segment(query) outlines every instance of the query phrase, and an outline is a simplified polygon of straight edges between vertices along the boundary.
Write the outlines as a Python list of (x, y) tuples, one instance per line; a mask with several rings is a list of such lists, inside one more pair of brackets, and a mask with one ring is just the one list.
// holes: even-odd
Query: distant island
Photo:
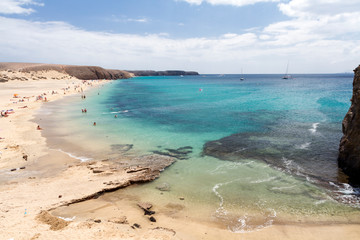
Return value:
[[(129, 71), (114, 69), (105, 69), (101, 67), (97, 66), (87, 66), (69, 65), (55, 64), (33, 63), (27, 63), (5, 62), (0, 62), (0, 71), (18, 71), (26, 73), (34, 72), (49, 71), (56, 71), (65, 74), (69, 75), (78, 79), (85, 80), (105, 79), (109, 80), (114, 79), (125, 79), (130, 78), (136, 76), (170, 76), (193, 75), (198, 75), (198, 73), (193, 71), (189, 72), (178, 70), (155, 71), (151, 70), (143, 70)], [(11, 79), (1, 78), (0, 81), (7, 81)]]

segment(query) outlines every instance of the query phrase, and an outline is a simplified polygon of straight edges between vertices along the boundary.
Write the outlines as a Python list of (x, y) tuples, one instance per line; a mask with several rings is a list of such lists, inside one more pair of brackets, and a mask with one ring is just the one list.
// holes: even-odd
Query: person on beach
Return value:
[(95, 123), (94, 121), (93, 126), (96, 126), (96, 122)]
[(85, 107), (84, 112), (85, 113), (87, 113), (87, 109)]
[(38, 130), (42, 130), (42, 129), (38, 124), (37, 129)]

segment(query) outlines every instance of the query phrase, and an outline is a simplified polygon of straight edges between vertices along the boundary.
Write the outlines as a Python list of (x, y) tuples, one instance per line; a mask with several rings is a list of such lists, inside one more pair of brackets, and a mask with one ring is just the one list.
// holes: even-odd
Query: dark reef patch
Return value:
[(177, 149), (171, 149), (167, 148), (161, 151), (157, 150), (151, 151), (155, 154), (156, 154), (173, 157), (178, 159), (181, 160), (186, 160), (190, 157), (188, 155), (193, 152), (192, 149), (194, 149), (190, 146), (184, 146), (186, 147), (181, 147)]
[(237, 133), (214, 141), (210, 141), (204, 144), (202, 154), (215, 157), (222, 160), (237, 161), (241, 161), (244, 159), (250, 159), (261, 160), (272, 166), (291, 174), (303, 177), (310, 177), (324, 183), (329, 181), (338, 182), (342, 175), (337, 166), (336, 161), (337, 154), (336, 147), (337, 143), (331, 135), (336, 133), (319, 124), (317, 128), (325, 128), (319, 133), (314, 129), (311, 123), (293, 123), (290, 125), (269, 126), (269, 130), (262, 132), (251, 132)]

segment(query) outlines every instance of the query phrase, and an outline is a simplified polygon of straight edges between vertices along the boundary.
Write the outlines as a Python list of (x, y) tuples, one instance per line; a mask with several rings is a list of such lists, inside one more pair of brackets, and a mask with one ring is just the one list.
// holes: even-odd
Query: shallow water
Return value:
[[(328, 222), (331, 215), (337, 215), (331, 221), (353, 221), (349, 216), (358, 211), (357, 190), (346, 184), (338, 170), (336, 162), (338, 144), (341, 137), (341, 122), (349, 107), (352, 90), (352, 75), (298, 75), (292, 79), (284, 80), (278, 75), (247, 75), (245, 81), (240, 81), (240, 75), (202, 75), (179, 77), (144, 77), (115, 81), (99, 89), (92, 90), (84, 100), (77, 96), (46, 105), (39, 114), (47, 119), (42, 125), (46, 129), (45, 133), (52, 148), (61, 149), (83, 160), (92, 158), (115, 157), (120, 154), (133, 155), (156, 153), (174, 155), (180, 159), (163, 173), (159, 179), (151, 183), (122, 190), (118, 194), (137, 194), (146, 200), (165, 204), (178, 201), (179, 197), (184, 197), (187, 211), (199, 211), (199, 205), (206, 209), (203, 219), (223, 223), (230, 231), (239, 232), (257, 230), (284, 219), (303, 220), (310, 216), (323, 216)], [(170, 187), (170, 191), (162, 192), (155, 188), (164, 184)], [(81, 108), (87, 108), (88, 112), (83, 114)]]

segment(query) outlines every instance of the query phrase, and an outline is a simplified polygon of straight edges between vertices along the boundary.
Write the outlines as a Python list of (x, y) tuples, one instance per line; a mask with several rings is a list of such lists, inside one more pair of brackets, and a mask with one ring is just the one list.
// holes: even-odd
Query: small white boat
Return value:
[(285, 75), (283, 75), (282, 79), (291, 79), (292, 78), (291, 75), (288, 74), (288, 71), (289, 63), (288, 61)]
[(241, 69), (241, 75), (240, 80), (242, 81), (246, 79), (243, 77), (243, 69)]

